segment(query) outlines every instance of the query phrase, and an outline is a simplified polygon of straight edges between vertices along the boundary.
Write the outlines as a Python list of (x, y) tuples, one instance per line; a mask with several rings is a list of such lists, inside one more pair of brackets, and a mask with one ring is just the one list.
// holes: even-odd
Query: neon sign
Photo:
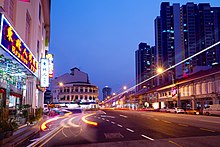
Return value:
[(49, 78), (53, 78), (54, 72), (53, 58), (53, 54), (47, 54), (46, 57), (48, 59), (49, 63), (48, 62), (49, 66), (48, 64), (49, 68)]
[(36, 76), (36, 75), (38, 68), (38, 62), (32, 53), (27, 46), (16, 32), (11, 25), (6, 19), (4, 16), (5, 15), (2, 15), (1, 24), (1, 31), (0, 33), (1, 37), (0, 44), (4, 49), (6, 51), (13, 57), (29, 70), (30, 72)]
[(48, 59), (46, 59), (42, 58), (41, 61), (41, 79), (40, 77), (41, 81), (41, 87), (48, 87), (49, 85), (49, 72)]

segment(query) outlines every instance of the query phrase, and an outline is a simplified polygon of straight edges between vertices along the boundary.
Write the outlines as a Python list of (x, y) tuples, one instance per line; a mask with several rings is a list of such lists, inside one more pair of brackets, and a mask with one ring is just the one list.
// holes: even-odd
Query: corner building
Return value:
[(80, 71), (81, 70), (75, 67), (76, 68), (72, 68), (70, 73), (66, 73), (58, 77), (57, 77), (51, 81), (51, 88), (53, 100), (53, 102), (65, 103), (70, 104), (68, 103), (81, 104), (85, 104), (89, 105), (90, 104), (94, 104), (98, 103), (98, 87), (94, 85), (89, 82), (89, 78), (87, 73)]
[(40, 107), (43, 107), (43, 97), (45, 89), (40, 86), (40, 59), (45, 57), (48, 51), (49, 42), (50, 38), (50, 10), (51, 0), (31, 0), (27, 1), (17, 0), (0, 0), (0, 25), (1, 23), (0, 32), (0, 109), (3, 110), (5, 117), (6, 117), (10, 114), (10, 110), (16, 110), (20, 105), (25, 104), (29, 104), (33, 110)]

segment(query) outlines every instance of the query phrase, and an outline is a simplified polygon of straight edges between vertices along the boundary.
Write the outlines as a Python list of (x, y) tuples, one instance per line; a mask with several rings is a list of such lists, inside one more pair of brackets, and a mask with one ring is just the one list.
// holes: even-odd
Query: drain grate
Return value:
[(113, 139), (124, 138), (124, 136), (122, 134), (118, 133), (104, 133), (105, 137), (108, 139)]

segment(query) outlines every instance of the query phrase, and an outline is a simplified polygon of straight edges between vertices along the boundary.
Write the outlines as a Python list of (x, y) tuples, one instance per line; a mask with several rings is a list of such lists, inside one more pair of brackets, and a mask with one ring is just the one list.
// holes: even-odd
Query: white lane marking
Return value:
[(125, 129), (129, 131), (131, 132), (135, 132), (134, 131), (128, 128)]
[(122, 117), (127, 118), (127, 116), (123, 115), (119, 115)]
[(142, 134), (141, 136), (152, 141), (154, 141), (154, 139)]
[(106, 112), (102, 111), (104, 115), (105, 113), (106, 115)]
[(115, 122), (110, 122), (113, 124), (115, 124)]
[(124, 127), (122, 125), (118, 124), (117, 125), (117, 126), (122, 127)]
[(105, 117), (112, 118), (116, 118), (114, 116), (102, 115), (101, 116), (101, 117)]
[(97, 118), (100, 119), (100, 117)]
[(105, 120), (108, 121), (109, 123), (109, 120)]
[(105, 120), (105, 118), (102, 118), (102, 120)]
[(155, 118), (154, 119), (154, 120), (159, 121), (159, 119)]

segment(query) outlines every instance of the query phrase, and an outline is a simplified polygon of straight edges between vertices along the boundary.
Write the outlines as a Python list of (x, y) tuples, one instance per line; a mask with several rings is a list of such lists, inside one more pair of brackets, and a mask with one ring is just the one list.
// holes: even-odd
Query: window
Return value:
[(88, 89), (85, 89), (85, 92), (88, 92)]
[(39, 3), (39, 22), (41, 22), (41, 5)]
[[(26, 22), (25, 35), (25, 39), (26, 43), (30, 48), (30, 40), (31, 34), (30, 36), (31, 30), (31, 18), (29, 13), (27, 10), (26, 15)], [(38, 44), (37, 49), (38, 49), (37, 52), (39, 52), (39, 40), (37, 43), (37, 46)]]
[(88, 99), (86, 95), (85, 98), (86, 101)]
[(75, 98), (75, 100), (78, 100), (78, 95), (76, 95)]
[(36, 57), (39, 62), (40, 60), (39, 54), (40, 52), (40, 44), (38, 39), (37, 42), (37, 56)]
[(68, 92), (71, 90), (67, 89), (67, 93)]
[(76, 88), (75, 91), (78, 92), (78, 88)]
[(82, 94), (80, 97), (81, 101), (83, 98)]
[(69, 94), (67, 97), (67, 100), (70, 100)]
[(6, 13), (7, 13), (9, 17), (12, 21), (14, 24), (15, 13), (16, 9), (15, 11), (16, 5), (15, 7), (16, 1), (17, 0), (4, 0), (4, 9)]
[(80, 92), (83, 92), (83, 89), (81, 87)]

